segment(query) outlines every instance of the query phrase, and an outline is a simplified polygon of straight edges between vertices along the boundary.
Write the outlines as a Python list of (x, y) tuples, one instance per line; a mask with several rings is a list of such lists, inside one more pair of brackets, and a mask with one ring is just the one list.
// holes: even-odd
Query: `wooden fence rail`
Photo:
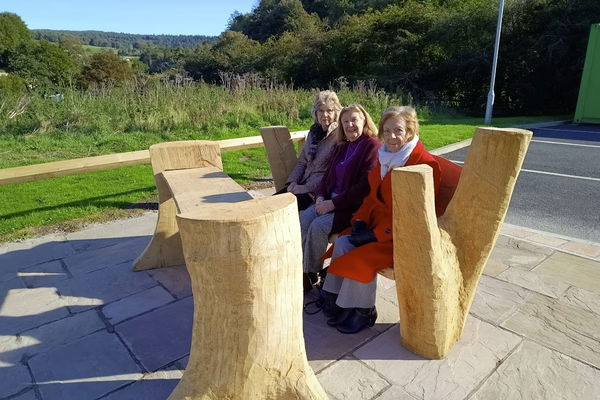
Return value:
[[(120, 153), (66, 160), (18, 167), (0, 169), (0, 186), (64, 176), (136, 165), (146, 164), (150, 163), (150, 157), (148, 149), (139, 151)], [(254, 136), (250, 137), (246, 137), (222, 140), (218, 141), (221, 151), (230, 151), (260, 147), (264, 146), (263, 140), (261, 136)], [(294, 142), (300, 142), (304, 140), (308, 131), (291, 132), (291, 137)]]

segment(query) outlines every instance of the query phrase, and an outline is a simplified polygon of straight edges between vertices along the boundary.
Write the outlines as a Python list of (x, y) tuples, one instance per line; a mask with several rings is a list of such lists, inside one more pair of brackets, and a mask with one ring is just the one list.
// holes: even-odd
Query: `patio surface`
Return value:
[[(600, 399), (600, 245), (504, 224), (479, 286), (463, 336), (446, 359), (430, 361), (405, 350), (400, 343), (398, 309), (394, 282), (380, 277), (377, 304), (379, 318), (375, 326), (354, 335), (344, 335), (327, 326), (322, 313), (304, 317), (304, 330), (308, 360), (331, 399), (578, 399)], [(166, 399), (179, 380), (186, 365), (190, 346), (193, 308), (189, 278), (184, 266), (137, 272), (131, 271), (131, 262), (143, 251), (153, 232), (157, 214), (149, 212), (140, 217), (94, 225), (73, 233), (52, 235), (0, 245), (0, 399), (37, 400), (134, 399)]]

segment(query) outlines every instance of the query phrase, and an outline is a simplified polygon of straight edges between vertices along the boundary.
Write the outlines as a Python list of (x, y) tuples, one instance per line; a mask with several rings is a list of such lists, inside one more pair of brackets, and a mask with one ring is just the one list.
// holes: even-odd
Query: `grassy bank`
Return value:
[[(292, 130), (306, 129), (311, 125), (310, 107), (314, 92), (281, 88), (266, 90), (253, 88), (233, 93), (220, 87), (202, 85), (183, 87), (143, 82), (129, 87), (96, 92), (82, 92), (66, 89), (60, 102), (38, 97), (8, 99), (0, 109), (0, 168), (144, 149), (157, 142), (193, 139), (218, 139), (258, 135), (260, 126), (287, 125)], [(155, 205), (156, 194), (150, 166), (137, 166), (0, 187), (0, 241), (12, 240), (54, 229), (73, 229), (83, 223), (108, 220), (150, 208)], [(422, 125), (421, 137), (427, 148), (435, 148), (471, 137), (476, 126), (481, 125), (481, 119), (447, 115), (434, 115), (426, 109), (421, 109)], [(241, 184), (249, 186), (263, 182), (270, 174), (263, 148), (223, 153), (224, 170)], [(343, 90), (338, 94), (344, 104), (355, 102), (363, 103), (375, 119), (387, 106), (403, 103), (403, 99), (376, 92)], [(495, 125), (506, 126), (538, 120), (545, 118), (511, 118), (494, 120)]]

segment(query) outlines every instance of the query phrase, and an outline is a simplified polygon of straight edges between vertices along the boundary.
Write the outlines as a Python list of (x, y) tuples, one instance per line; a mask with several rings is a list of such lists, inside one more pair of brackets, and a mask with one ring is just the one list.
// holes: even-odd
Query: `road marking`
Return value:
[(600, 133), (596, 130), (578, 130), (564, 129), (554, 128), (556, 129), (548, 128), (532, 128), (535, 130), (544, 130), (560, 132), (564, 133), (568, 133), (572, 132), (577, 133)]
[[(600, 178), (588, 177), (572, 175), (556, 173), (544, 171), (532, 170), (522, 168), (521, 171), (540, 174), (556, 176), (571, 178), (578, 179), (596, 181), (600, 182)], [(455, 160), (449, 160), (451, 161), (458, 164), (464, 164), (464, 162)]]
[(558, 142), (552, 141), (538, 140), (532, 139), (531, 142), (545, 143), (552, 144), (565, 145), (572, 146), (585, 147), (596, 148), (600, 148), (600, 145), (596, 145), (578, 144), (572, 143)]

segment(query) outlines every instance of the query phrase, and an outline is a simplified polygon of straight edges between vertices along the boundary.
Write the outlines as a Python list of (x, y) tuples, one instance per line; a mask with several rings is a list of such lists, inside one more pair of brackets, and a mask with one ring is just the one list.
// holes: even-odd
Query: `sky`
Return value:
[(88, 0), (0, 0), (0, 12), (11, 12), (19, 15), (30, 29), (77, 30), (94, 30), (140, 34), (163, 34), (202, 35), (217, 36), (225, 30), (230, 16), (236, 10), (243, 13), (249, 13), (259, 0), (104, 0), (95, 2)]

